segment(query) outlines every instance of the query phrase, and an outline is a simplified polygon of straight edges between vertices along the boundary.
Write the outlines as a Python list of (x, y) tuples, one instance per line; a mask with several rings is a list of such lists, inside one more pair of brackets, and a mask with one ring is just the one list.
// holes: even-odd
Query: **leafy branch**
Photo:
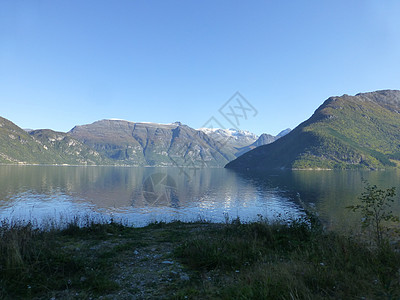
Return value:
[(378, 247), (384, 246), (385, 236), (389, 229), (386, 222), (399, 222), (399, 217), (394, 215), (391, 209), (391, 205), (394, 201), (393, 197), (396, 196), (395, 187), (384, 190), (380, 189), (375, 185), (371, 185), (367, 180), (363, 180), (365, 190), (358, 199), (360, 200), (361, 204), (353, 205), (346, 207), (354, 212), (360, 210), (363, 217), (362, 222), (362, 226), (364, 229), (371, 228), (374, 235), (375, 241)]

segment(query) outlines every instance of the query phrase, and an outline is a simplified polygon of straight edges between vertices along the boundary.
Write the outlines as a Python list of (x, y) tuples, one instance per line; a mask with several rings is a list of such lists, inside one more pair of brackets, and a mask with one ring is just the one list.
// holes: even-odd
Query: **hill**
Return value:
[(109, 163), (107, 159), (103, 158), (99, 153), (89, 148), (80, 142), (64, 133), (57, 132), (50, 130), (34, 130), (27, 132), (8, 120), (0, 117), (0, 163), (38, 164), (104, 164)]
[(285, 169), (375, 169), (399, 166), (400, 156), (400, 91), (388, 90), (358, 94), (354, 96), (344, 95), (340, 97), (331, 97), (322, 104), (309, 119), (301, 124), (288, 134), (271, 144), (259, 147), (243, 155), (226, 165), (227, 168), (244, 170)]

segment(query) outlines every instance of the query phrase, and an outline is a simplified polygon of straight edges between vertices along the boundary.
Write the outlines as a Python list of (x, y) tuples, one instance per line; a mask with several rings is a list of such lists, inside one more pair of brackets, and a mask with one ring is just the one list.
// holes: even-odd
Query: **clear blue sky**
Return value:
[(70, 1), (0, 0), (0, 115), (25, 128), (48, 128), (68, 132), (74, 125), (90, 123), (99, 119), (110, 118), (166, 123), (180, 121), (194, 128), (200, 127), (212, 116), (224, 121), (217, 110), (238, 90), (258, 111), (257, 116), (242, 122), (241, 128), (260, 134), (264, 132), (274, 134), (288, 127), (293, 128), (309, 117), (320, 104), (330, 96), (386, 89), (400, 89), (400, 1), (357, 0), (353, 1), (228, 1), (220, 0), (200, 1), (196, 0), (122, 1)]

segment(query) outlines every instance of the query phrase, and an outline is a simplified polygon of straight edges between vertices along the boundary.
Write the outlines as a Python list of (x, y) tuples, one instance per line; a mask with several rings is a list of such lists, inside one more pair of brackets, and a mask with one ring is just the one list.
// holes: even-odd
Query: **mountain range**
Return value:
[(197, 129), (205, 133), (209, 136), (217, 141), (219, 141), (230, 147), (236, 148), (240, 148), (245, 147), (255, 142), (260, 137), (255, 134), (248, 131), (242, 130), (232, 129), (210, 128), (201, 128)]
[(293, 169), (377, 169), (400, 166), (400, 91), (392, 90), (384, 90), (368, 93), (361, 93), (354, 96), (344, 95), (340, 97), (330, 97), (316, 110), (312, 116), (289, 133), (273, 143), (261, 146), (244, 154), (227, 164), (227, 168), (242, 170)]
[(400, 167), (400, 91), (392, 90), (383, 90), (374, 92), (330, 97), (317, 109), (311, 117), (292, 130), (288, 129), (275, 136), (264, 134), (258, 136), (247, 131), (231, 129), (217, 129), (201, 128), (197, 130), (178, 122), (167, 124), (136, 122), (114, 119), (102, 120), (86, 125), (76, 126), (67, 133), (53, 131), (49, 129), (35, 130), (24, 130), (5, 118), (0, 118), (0, 163), (15, 164), (119, 165), (152, 166), (223, 167), (239, 170), (295, 169), (378, 169)]
[(261, 143), (270, 141), (258, 140), (258, 136), (249, 132), (230, 129), (220, 129), (210, 130), (204, 129), (196, 130), (179, 122), (168, 124), (148, 123), (144, 122), (138, 123), (116, 119), (102, 120), (89, 124), (75, 127), (67, 133), (53, 131), (49, 129), (35, 130), (24, 130), (7, 119), (0, 118), (0, 163), (41, 164), (111, 165), (156, 166), (217, 167), (222, 167), (230, 161), (236, 158), (240, 150), (256, 142)]
[(144, 123), (137, 123), (121, 120), (101, 120), (88, 125), (78, 126), (75, 127), (68, 133), (74, 138), (82, 142), (97, 151), (106, 157), (116, 162), (131, 165), (160, 166), (167, 166), (178, 165), (215, 167), (224, 165), (235, 157), (227, 147), (219, 147), (216, 141), (203, 132), (189, 127), (178, 122), (170, 124)]
[(254, 149), (260, 146), (265, 145), (272, 143), (281, 137), (289, 133), (292, 130), (289, 128), (280, 132), (277, 136), (273, 136), (269, 134), (264, 133), (255, 141), (251, 144), (247, 146), (245, 146), (239, 149), (238, 150), (235, 154), (238, 157), (249, 151)]

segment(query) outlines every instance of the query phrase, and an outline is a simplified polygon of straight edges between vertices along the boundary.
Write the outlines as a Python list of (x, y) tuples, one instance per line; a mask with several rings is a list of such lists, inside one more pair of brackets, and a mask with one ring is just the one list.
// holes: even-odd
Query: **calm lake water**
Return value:
[[(362, 177), (383, 188), (395, 186), (400, 189), (400, 174), (397, 170), (368, 172), (352, 171), (278, 171), (260, 176), (243, 175), (224, 169), (181, 170), (177, 168), (88, 167), (51, 166), (0, 166), (0, 218), (44, 221), (49, 219), (66, 220), (76, 215), (83, 216), (89, 214), (97, 217), (121, 219), (136, 226), (142, 226), (151, 221), (190, 220), (204, 219), (222, 223), (226, 217), (249, 221), (258, 219), (259, 215), (272, 220), (280, 215), (285, 218), (296, 217), (304, 214), (303, 206), (316, 210), (325, 224), (330, 228), (341, 228), (353, 225), (357, 218), (344, 207), (354, 204), (363, 189)], [(400, 212), (400, 198), (396, 197), (394, 212)]]

